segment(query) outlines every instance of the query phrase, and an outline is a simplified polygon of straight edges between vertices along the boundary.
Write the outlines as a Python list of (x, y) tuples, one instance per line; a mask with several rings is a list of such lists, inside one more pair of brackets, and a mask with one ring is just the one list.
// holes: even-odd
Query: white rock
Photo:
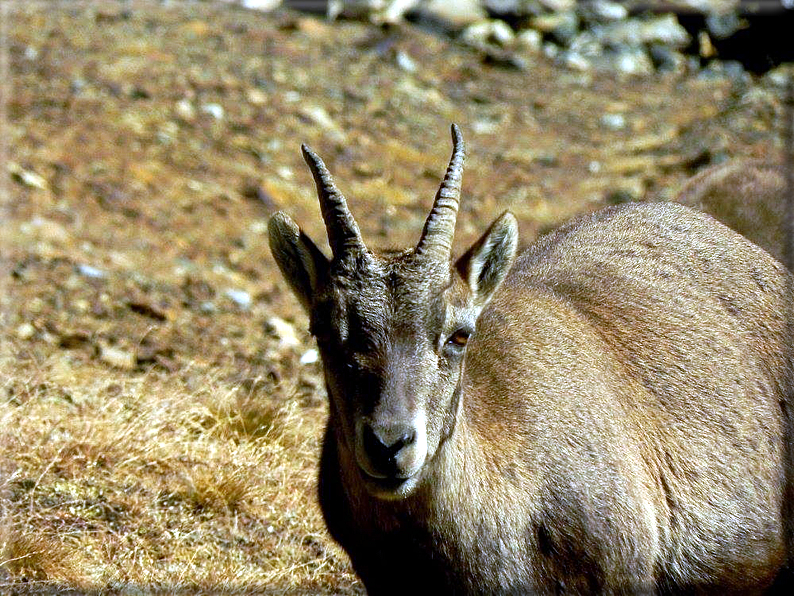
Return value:
[(201, 110), (202, 112), (210, 115), (214, 118), (218, 120), (222, 119), (225, 113), (224, 109), (220, 104), (214, 103), (209, 103), (201, 106)]
[(316, 363), (319, 359), (319, 354), (317, 349), (312, 348), (308, 350), (302, 355), (300, 359), (300, 363), (304, 365)]
[(613, 114), (606, 114), (602, 115), (600, 121), (603, 126), (611, 130), (620, 130), (626, 127), (626, 121), (624, 115), (619, 113)]
[(277, 316), (272, 316), (266, 321), (265, 328), (268, 333), (279, 339), (281, 344), (286, 347), (294, 347), (299, 345), (300, 343), (293, 325)]
[(230, 288), (225, 291), (224, 295), (240, 307), (246, 309), (250, 307), (252, 302), (252, 299), (249, 293), (243, 290), (236, 289)]
[(195, 118), (196, 114), (195, 109), (193, 105), (189, 99), (183, 99), (175, 104), (175, 110), (178, 116), (187, 121), (191, 121)]
[(600, 38), (601, 42), (616, 45), (622, 45), (637, 46), (642, 44), (661, 43), (674, 47), (682, 47), (690, 43), (690, 37), (687, 31), (681, 25), (673, 13), (644, 20), (636, 19), (631, 19), (615, 22), (608, 25), (593, 28), (594, 33)]
[(79, 274), (85, 277), (93, 279), (101, 279), (106, 277), (106, 272), (98, 268), (88, 265), (82, 264), (78, 264), (76, 268)]
[(398, 51), (395, 58), (398, 66), (402, 69), (407, 72), (416, 72), (417, 66), (413, 59), (409, 55), (402, 51)]
[(431, 19), (440, 21), (455, 29), (459, 29), (487, 18), (487, 14), (479, 0), (429, 0), (420, 4), (416, 7), (416, 11), (421, 15)]
[(23, 168), (18, 164), (14, 162), (9, 162), (7, 168), (10, 173), (26, 186), (43, 190), (47, 190), (48, 186), (46, 179), (34, 172)]
[(128, 370), (133, 370), (136, 366), (136, 357), (134, 353), (120, 348), (108, 345), (104, 343), (100, 343), (99, 356), (100, 360), (113, 367)]
[(282, 0), (241, 0), (241, 5), (246, 8), (266, 12), (271, 11), (280, 6)]
[(629, 48), (616, 54), (613, 61), (614, 68), (620, 72), (627, 75), (648, 75), (654, 72), (652, 61), (646, 52), (639, 48), (633, 49)]
[(517, 44), (522, 48), (533, 53), (538, 53), (542, 50), (543, 40), (542, 35), (540, 32), (533, 29), (526, 29), (519, 33), (516, 38)]
[(622, 20), (628, 17), (628, 9), (621, 4), (607, 0), (593, 0), (590, 2), (578, 4), (578, 9), (584, 17), (597, 21), (605, 22)]
[(469, 26), (461, 33), (461, 39), (466, 43), (476, 47), (484, 45), (496, 45), (503, 46), (510, 45), (515, 39), (515, 35), (513, 31), (504, 21), (494, 19), (479, 22)]
[(20, 339), (24, 340), (31, 339), (36, 333), (36, 328), (30, 323), (26, 322), (17, 327), (16, 332), (16, 336)]
[(576, 4), (576, 0), (538, 0), (541, 5), (554, 12), (558, 12), (569, 11), (575, 8)]

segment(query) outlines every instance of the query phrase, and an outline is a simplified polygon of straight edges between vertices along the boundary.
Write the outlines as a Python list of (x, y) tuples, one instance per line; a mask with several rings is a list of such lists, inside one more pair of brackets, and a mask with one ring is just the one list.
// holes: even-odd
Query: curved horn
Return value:
[(303, 156), (311, 171), (315, 181), (323, 219), (325, 223), (330, 246), (335, 259), (341, 258), (352, 249), (366, 250), (357, 224), (349, 210), (345, 199), (334, 183), (330, 173), (321, 158), (310, 149), (305, 143), (301, 147)]
[(459, 127), (452, 123), (451, 130), (453, 145), (453, 152), (443, 181), (440, 186), (435, 199), (434, 205), (426, 221), (421, 238), (416, 248), (416, 253), (421, 255), (425, 254), (442, 261), (450, 260), (452, 243), (460, 198), (463, 165), (465, 160), (465, 147)]

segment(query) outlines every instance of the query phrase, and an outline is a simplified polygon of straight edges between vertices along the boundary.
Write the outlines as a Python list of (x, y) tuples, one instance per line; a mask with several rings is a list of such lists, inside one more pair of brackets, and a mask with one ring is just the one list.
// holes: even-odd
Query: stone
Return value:
[(102, 270), (92, 266), (83, 264), (78, 264), (76, 267), (77, 272), (82, 276), (91, 279), (102, 279), (108, 275)]
[(649, 56), (642, 48), (626, 47), (612, 54), (611, 61), (614, 70), (627, 75), (651, 75), (654, 71), (653, 64)]
[(577, 13), (585, 20), (591, 22), (607, 22), (623, 20), (627, 18), (629, 13), (627, 8), (621, 4), (607, 0), (591, 0), (593, 1), (579, 3), (577, 6)]
[(218, 120), (222, 120), (225, 114), (224, 108), (220, 104), (214, 103), (208, 103), (201, 106), (201, 112), (207, 114)]
[(573, 11), (541, 15), (530, 20), (530, 26), (548, 36), (561, 45), (566, 46), (571, 42), (578, 32), (579, 20), (577, 16)]
[(645, 19), (629, 19), (595, 27), (593, 31), (602, 43), (614, 46), (638, 46), (643, 44), (660, 43), (676, 48), (682, 48), (690, 42), (690, 36), (672, 13), (662, 16)]
[(99, 359), (103, 362), (115, 368), (126, 370), (135, 370), (137, 363), (137, 359), (135, 354), (131, 351), (116, 347), (100, 341), (99, 348)]
[(274, 10), (281, 5), (281, 0), (240, 0), (240, 4), (244, 7), (249, 9), (267, 12)]
[(566, 67), (574, 70), (583, 72), (592, 69), (592, 64), (583, 55), (578, 52), (571, 50), (565, 50), (559, 54), (557, 60)]
[(666, 45), (655, 43), (648, 46), (648, 53), (651, 60), (656, 69), (661, 72), (667, 72), (682, 73), (686, 67), (686, 58), (679, 52)]
[(575, 38), (571, 43), (569, 47), (570, 50), (583, 56), (592, 58), (600, 56), (604, 53), (604, 48), (595, 35), (589, 31), (584, 31)]
[(224, 295), (242, 309), (248, 309), (252, 303), (252, 299), (249, 293), (243, 290), (230, 288), (225, 291)]
[(277, 316), (272, 316), (265, 322), (265, 332), (270, 335), (278, 339), (282, 347), (294, 347), (300, 344), (295, 328), (292, 324)]
[(624, 129), (626, 125), (625, 115), (618, 113), (609, 114), (603, 114), (600, 120), (601, 124), (606, 128), (610, 130), (615, 130), (615, 131)]
[(483, 20), (487, 18), (488, 14), (479, 0), (431, 0), (427, 2), (422, 2), (411, 12), (422, 18), (435, 22), (439, 22), (448, 28), (458, 30)]
[(18, 164), (14, 162), (9, 162), (7, 168), (12, 177), (12, 178), (26, 186), (43, 190), (48, 190), (48, 184), (45, 178), (35, 172), (23, 168)]
[(496, 45), (502, 47), (512, 44), (515, 39), (515, 35), (510, 27), (503, 21), (495, 19), (482, 21), (469, 26), (461, 33), (461, 39), (469, 45), (476, 47), (481, 47), (487, 45)]
[(543, 39), (541, 33), (533, 29), (526, 29), (517, 34), (516, 39), (516, 43), (518, 47), (532, 53), (537, 53), (541, 52), (543, 44)]

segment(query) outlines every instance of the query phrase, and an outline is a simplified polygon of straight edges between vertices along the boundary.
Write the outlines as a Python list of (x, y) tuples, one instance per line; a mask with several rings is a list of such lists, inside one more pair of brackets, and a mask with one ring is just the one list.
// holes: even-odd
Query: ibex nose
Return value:
[(364, 425), (361, 438), (363, 450), (369, 463), (367, 473), (377, 478), (398, 477), (402, 476), (400, 456), (403, 451), (415, 443), (416, 439), (416, 429), (410, 426), (400, 425), (376, 430), (369, 425)]

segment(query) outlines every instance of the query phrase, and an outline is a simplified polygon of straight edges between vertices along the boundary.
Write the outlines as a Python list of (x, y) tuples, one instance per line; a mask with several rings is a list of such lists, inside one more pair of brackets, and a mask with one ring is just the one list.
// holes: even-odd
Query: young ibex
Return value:
[(788, 192), (785, 168), (779, 164), (757, 160), (739, 159), (712, 166), (700, 172), (686, 183), (675, 200), (683, 204), (702, 210), (763, 248), (782, 263), (786, 264), (785, 249), (784, 220), (788, 211), (787, 198)]
[(515, 259), (518, 229), (513, 215), (504, 212), (452, 267), (451, 247), (460, 194), (464, 147), (459, 130), (453, 126), (453, 156), (417, 247), (402, 252), (372, 253), (365, 245), (345, 201), (320, 158), (304, 146), (303, 154), (314, 176), (333, 257), (329, 260), (286, 214), (276, 213), (270, 224), (270, 243), (276, 261), (309, 315), (322, 357), (330, 405), (319, 478), (320, 501), (331, 535), (342, 544), (370, 594), (539, 594), (760, 593), (772, 583), (785, 562), (783, 507), (783, 405), (789, 385), (785, 355), (786, 272), (764, 251), (709, 217), (677, 204), (636, 204), (606, 209), (559, 228)]

